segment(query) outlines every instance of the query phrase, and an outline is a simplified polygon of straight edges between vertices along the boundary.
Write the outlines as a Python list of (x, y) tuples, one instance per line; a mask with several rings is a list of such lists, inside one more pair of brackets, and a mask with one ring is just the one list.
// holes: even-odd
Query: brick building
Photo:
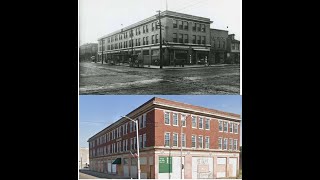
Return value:
[[(208, 18), (201, 17), (169, 11), (165, 11), (161, 13), (161, 24), (164, 26), (162, 31), (163, 47), (163, 65), (165, 66), (179, 64), (183, 62), (185, 64), (203, 64), (205, 60), (209, 60), (210, 42), (210, 24), (213, 22)], [(160, 29), (156, 26), (158, 19), (156, 13), (155, 15), (102, 37), (98, 39), (98, 48), (99, 59), (101, 59), (102, 49), (103, 47), (103, 60), (110, 62), (111, 61), (128, 62), (128, 58), (131, 53), (139, 55), (142, 59), (144, 65), (159, 65), (159, 61), (160, 57), (159, 52), (160, 34)]]
[(228, 35), (227, 45), (227, 49), (228, 53), (227, 52), (228, 61), (231, 63), (240, 63), (240, 41), (235, 39), (235, 37), (234, 39), (235, 34), (232, 34)]
[(218, 64), (225, 63), (225, 60), (227, 56), (227, 47), (228, 31), (224, 30), (216, 29), (210, 29), (210, 39), (211, 47), (210, 51), (212, 58), (210, 64)]
[(79, 47), (79, 57), (80, 61), (92, 61), (91, 57), (94, 56), (96, 58), (98, 50), (98, 43), (86, 43), (88, 44), (84, 44)]
[(139, 142), (136, 141), (136, 130), (134, 122), (124, 118), (120, 119), (96, 134), (89, 139), (89, 150), (90, 170), (118, 175), (119, 177), (132, 178), (137, 178), (137, 159), (130, 154), (136, 152), (136, 145), (140, 146), (141, 178), (164, 179), (177, 179), (181, 178), (181, 156), (184, 167), (182, 170), (183, 178), (187, 179), (210, 178), (236, 177), (239, 172), (240, 119), (240, 115), (182, 103), (154, 97), (139, 107), (135, 109), (126, 115), (131, 118), (139, 120)]

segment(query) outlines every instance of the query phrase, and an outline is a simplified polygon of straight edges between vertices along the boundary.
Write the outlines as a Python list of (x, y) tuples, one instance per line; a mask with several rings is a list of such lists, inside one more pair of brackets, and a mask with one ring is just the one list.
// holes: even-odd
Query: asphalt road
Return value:
[(98, 178), (97, 177), (82, 173), (83, 172), (79, 172), (79, 179), (100, 179)]
[(240, 94), (240, 65), (228, 65), (208, 67), (194, 68), (166, 69), (133, 68), (122, 66), (111, 66), (106, 64), (85, 62), (80, 64), (79, 70), (80, 74), (79, 78), (80, 94), (169, 94), (167, 95), (174, 94), (174, 95), (183, 94)]

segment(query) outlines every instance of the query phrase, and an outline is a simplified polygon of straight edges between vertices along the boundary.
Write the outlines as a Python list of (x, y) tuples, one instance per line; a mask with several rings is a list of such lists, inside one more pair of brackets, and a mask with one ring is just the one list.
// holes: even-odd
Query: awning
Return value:
[(198, 51), (208, 51), (209, 53), (210, 49), (197, 49), (193, 48), (193, 50)]
[(115, 161), (114, 160), (112, 164), (121, 164), (121, 158), (117, 158)]

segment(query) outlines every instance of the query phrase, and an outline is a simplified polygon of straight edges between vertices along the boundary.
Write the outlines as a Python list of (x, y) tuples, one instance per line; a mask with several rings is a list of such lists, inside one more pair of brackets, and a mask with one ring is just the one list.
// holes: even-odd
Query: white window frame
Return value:
[[(223, 121), (223, 125), (224, 129), (223, 127), (223, 132), (224, 132), (228, 133), (229, 129), (228, 125), (229, 123), (225, 121), (224, 123)], [(225, 125), (226, 123), (226, 127)]]
[[(219, 132), (223, 132), (223, 124), (224, 122), (223, 121), (219, 121), (219, 125), (218, 126)], [(221, 126), (221, 131), (220, 128), (220, 124)]]
[[(171, 125), (170, 124), (170, 112), (165, 111), (164, 114), (164, 124), (167, 125)], [(169, 123), (167, 124), (166, 121), (166, 113), (168, 113), (169, 115)]]
[[(228, 138), (224, 138), (223, 143), (223, 150), (227, 150), (228, 148)], [(225, 148), (224, 149), (224, 147), (225, 147)]]
[[(191, 116), (192, 126), (192, 128), (196, 129), (197, 127), (197, 117), (195, 116)], [(195, 122), (194, 124), (193, 118), (195, 118)], [(193, 126), (195, 123), (195, 127)]]
[(237, 151), (238, 149), (238, 139), (234, 139), (233, 146), (233, 150)]
[(147, 141), (146, 137), (147, 139), (146, 134), (147, 133), (143, 134), (143, 148), (147, 147), (146, 146), (146, 139)]
[[(205, 118), (205, 130), (211, 130), (210, 129), (210, 118)], [(207, 121), (208, 123), (208, 129), (206, 127)]]
[[(173, 114), (172, 112), (172, 117), (173, 117), (172, 121), (172, 125), (175, 126), (179, 126), (179, 122), (178, 113), (174, 112)], [(177, 124), (174, 124), (174, 115), (176, 115), (176, 119), (177, 121), (176, 120)]]
[[(203, 148), (203, 136), (202, 135), (198, 135), (198, 148), (204, 149)], [(200, 148), (200, 144), (201, 142), (201, 147)], [(201, 137), (201, 141), (200, 140)]]
[[(169, 132), (165, 132), (164, 135), (164, 147), (170, 147), (170, 143), (171, 145), (170, 140), (171, 133)], [(168, 138), (169, 137), (169, 139), (168, 139), (169, 141), (169, 145), (166, 145), (166, 135), (169, 134)]]
[[(191, 136), (191, 143), (192, 141), (191, 146), (192, 148), (196, 148), (197, 146), (197, 136), (193, 134)], [(193, 147), (193, 140), (192, 142), (193, 138), (193, 135), (195, 140), (195, 141), (194, 145), (195, 143), (195, 147)]]
[[(233, 124), (235, 123), (230, 122), (229, 125), (229, 133), (233, 133)], [(231, 128), (231, 132), (230, 130)]]
[[(180, 122), (182, 127), (186, 127), (186, 119), (187, 115), (185, 114), (181, 114), (180, 118)], [(184, 125), (183, 125), (182, 121), (183, 123), (183, 119), (184, 119)], [(184, 118), (183, 118), (183, 117), (184, 117)]]
[[(179, 137), (178, 133), (173, 133), (173, 140), (172, 147), (178, 147), (179, 145)], [(174, 143), (175, 139), (174, 138), (175, 134), (176, 136), (176, 140), (177, 144), (175, 146)]]
[[(210, 149), (210, 136), (205, 136), (205, 147), (204, 145), (205, 149)], [(207, 141), (208, 138), (208, 143)], [(207, 146), (208, 144), (208, 148)]]
[[(205, 118), (201, 117), (198, 117), (198, 129), (202, 129), (204, 129), (203, 124), (203, 119)], [(200, 128), (200, 119), (202, 121), (202, 125), (201, 123), (202, 127)]]
[(139, 118), (139, 129), (143, 128), (142, 116), (139, 116), (138, 120)]
[[(233, 124), (237, 127), (233, 129), (234, 133), (234, 134), (238, 134), (239, 132), (239, 124), (235, 123)], [(235, 132), (235, 129), (237, 129), (237, 132)]]
[[(186, 147), (186, 134), (185, 133), (182, 133), (182, 135), (181, 135), (181, 140), (183, 141), (181, 142), (182, 144), (181, 143), (182, 147), (184, 147), (184, 148)], [(185, 142), (183, 143), (183, 142)], [(183, 138), (184, 137), (184, 138)], [(184, 140), (183, 140), (184, 139)]]
[(222, 150), (223, 148), (223, 141), (222, 137), (219, 137), (218, 140), (218, 149)]
[[(229, 150), (231, 150), (232, 152), (233, 148), (233, 139), (231, 138), (229, 138)], [(231, 149), (230, 147), (231, 145)]]

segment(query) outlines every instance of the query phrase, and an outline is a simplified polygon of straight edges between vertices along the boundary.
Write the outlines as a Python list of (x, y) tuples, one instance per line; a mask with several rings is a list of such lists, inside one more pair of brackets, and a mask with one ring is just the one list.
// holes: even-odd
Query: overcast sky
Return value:
[[(120, 119), (120, 116), (126, 115), (133, 110), (149, 100), (155, 96), (149, 95), (79, 95), (79, 147), (88, 147), (88, 143), (87, 140), (92, 136), (114, 122)], [(158, 97), (176, 101), (199, 106), (230, 112), (242, 115), (242, 97), (239, 95), (158, 95), (155, 97)], [(242, 145), (242, 124), (241, 122), (240, 139), (240, 145)]]
[(235, 34), (235, 38), (241, 41), (241, 6), (242, 0), (79, 0), (79, 26), (80, 44), (95, 42), (96, 43), (98, 38), (112, 32), (122, 28), (121, 24), (125, 27), (154, 15), (156, 15), (156, 11), (160, 10), (162, 11), (166, 10), (166, 1), (168, 5), (168, 10), (198, 16), (209, 18), (212, 21), (211, 28), (228, 30), (230, 34)]

